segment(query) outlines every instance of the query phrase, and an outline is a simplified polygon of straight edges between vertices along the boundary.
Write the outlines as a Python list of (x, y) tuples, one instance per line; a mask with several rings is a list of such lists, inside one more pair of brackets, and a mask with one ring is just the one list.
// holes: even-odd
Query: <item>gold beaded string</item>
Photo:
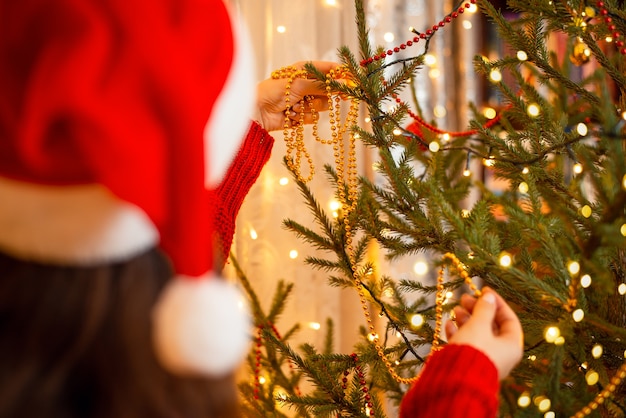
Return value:
[(626, 377), (626, 361), (611, 379), (608, 385), (601, 392), (597, 394), (595, 398), (574, 415), (570, 418), (582, 418), (588, 415), (599, 407), (599, 405), (603, 404), (606, 399), (610, 397), (624, 380)]
[[(360, 301), (368, 326), (372, 341), (379, 357), (382, 360), (393, 379), (400, 383), (407, 384), (411, 384), (419, 379), (419, 375), (409, 378), (404, 378), (398, 374), (388, 357), (384, 352), (384, 348), (378, 343), (378, 336), (376, 335), (374, 326), (369, 313), (365, 291), (363, 287), (357, 279)], [(439, 271), (437, 281), (437, 285), (435, 313), (436, 313), (434, 334), (431, 349), (431, 353), (439, 349), (440, 333), (443, 314), (443, 303), (445, 299), (444, 290), (444, 265)], [(442, 256), (442, 261), (448, 260), (451, 261), (457, 272), (478, 298), (482, 293), (476, 286), (460, 261), (453, 253), (447, 253)]]

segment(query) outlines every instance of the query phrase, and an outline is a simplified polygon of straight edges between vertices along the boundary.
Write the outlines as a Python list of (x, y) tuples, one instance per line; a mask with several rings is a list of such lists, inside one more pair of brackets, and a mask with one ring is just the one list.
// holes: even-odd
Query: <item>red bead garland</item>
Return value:
[(460, 6), (457, 10), (448, 15), (437, 24), (432, 26), (432, 28), (418, 34), (411, 39), (392, 49), (384, 51), (377, 55), (364, 59), (360, 63), (361, 66), (366, 66), (374, 62), (399, 52), (417, 43), (422, 39), (427, 39), (433, 36), (439, 29), (444, 27), (448, 23), (455, 19), (473, 4), (475, 4), (477, 0), (469, 0), (469, 1)]
[[(255, 357), (254, 380), (255, 380), (254, 389), (253, 393), (256, 400), (260, 399), (259, 392), (260, 394), (260, 384), (261, 360), (262, 356), (261, 347), (263, 346), (262, 341), (262, 334), (264, 325), (259, 325), (257, 329), (257, 334), (255, 338)], [(269, 324), (269, 327), (277, 338), (282, 339), (277, 329), (273, 324)], [(294, 386), (294, 391), (297, 396), (301, 396), (301, 392), (298, 386)], [(288, 366), (292, 374), (294, 373), (293, 363), (289, 362)]]
[(609, 13), (605, 6), (604, 1), (598, 1), (596, 4), (600, 11), (600, 14), (603, 18), (606, 24), (608, 29), (612, 33), (611, 35), (617, 48), (622, 55), (626, 55), (626, 50), (625, 43), (623, 37), (620, 33), (616, 31), (616, 27), (613, 23), (612, 19), (609, 15)]

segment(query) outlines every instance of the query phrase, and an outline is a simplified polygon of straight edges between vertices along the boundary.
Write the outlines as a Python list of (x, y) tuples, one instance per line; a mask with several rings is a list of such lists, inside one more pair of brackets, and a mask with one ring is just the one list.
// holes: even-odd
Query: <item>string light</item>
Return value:
[(622, 224), (621, 228), (620, 229), (621, 234), (624, 236), (626, 236), (626, 224)]
[(400, 136), (402, 134), (402, 130), (398, 128), (397, 128), (393, 130), (393, 135), (396, 136)]
[(592, 356), (596, 359), (600, 358), (601, 357), (603, 353), (603, 349), (602, 345), (598, 344), (597, 344), (595, 345), (594, 345), (591, 351)]
[(321, 328), (321, 324), (317, 322), (310, 322), (308, 325), (310, 326), (308, 327), (314, 330), (320, 330)]
[(294, 249), (289, 252), (289, 257), (292, 259), (296, 259), (298, 256), (298, 251)]
[(473, 26), (471, 21), (467, 20), (464, 20), (462, 23), (463, 28), (467, 30), (473, 29), (472, 28)]
[(592, 370), (590, 370), (585, 374), (585, 378), (588, 385), (591, 386), (596, 385), (599, 380), (599, 375), (596, 371)]
[(546, 412), (550, 409), (551, 405), (551, 400), (544, 396), (537, 396), (534, 400), (534, 402), (538, 409), (542, 412)]
[(420, 275), (425, 275), (428, 271), (428, 264), (423, 261), (419, 261), (414, 264), (414, 265), (413, 269), (416, 274), (422, 276)]
[(423, 316), (419, 314), (414, 314), (416, 315), (412, 315), (410, 321), (412, 326), (416, 328), (422, 327), (421, 326), (425, 323), (424, 318)]
[(430, 67), (434, 66), (437, 62), (437, 57), (432, 54), (425, 54), (423, 60), (424, 58), (424, 64)]
[(435, 153), (439, 151), (440, 149), (440, 144), (436, 141), (431, 141), (429, 145), (429, 150), (433, 153)]
[(555, 414), (553, 411), (549, 411), (544, 414), (544, 418), (555, 418), (556, 415)]
[(286, 32), (286, 27), (282, 25), (280, 25), (276, 27), (276, 31), (281, 34)]
[(587, 288), (591, 285), (592, 281), (591, 277), (587, 274), (586, 274), (581, 277), (580, 283), (583, 288)]
[(497, 115), (497, 114), (496, 110), (490, 107), (486, 107), (483, 111), (483, 115), (488, 119), (494, 119)]
[(251, 228), (250, 231), (250, 237), (252, 240), (256, 240), (258, 238), (258, 234), (255, 229)]
[(522, 174), (528, 174), (530, 170), (529, 169), (528, 167), (524, 167), (522, 170)]
[(579, 273), (580, 269), (580, 264), (576, 261), (573, 261), (569, 262), (567, 267), (569, 272), (571, 275), (575, 275)]
[(384, 41), (390, 43), (394, 41), (395, 39), (395, 37), (393, 33), (391, 32), (386, 32), (383, 36)]
[(544, 333), (544, 339), (549, 343), (554, 343), (560, 335), (560, 330), (558, 327), (554, 326), (549, 326), (551, 327), (547, 327)]
[(472, 213), (468, 210), (466, 209), (462, 209), (464, 210), (461, 210), (461, 216), (464, 218), (469, 218), (471, 214)]
[(590, 206), (586, 205), (582, 207), (580, 211), (583, 217), (588, 218), (591, 216), (592, 212), (592, 210)]
[(582, 164), (578, 163), (575, 163), (573, 166), (573, 171), (575, 174), (579, 174), (583, 172), (583, 168)]
[(527, 114), (531, 117), (536, 117), (540, 115), (540, 108), (537, 104), (533, 103), (532, 103), (527, 106)]
[(502, 79), (502, 73), (497, 69), (492, 69), (489, 75), (490, 80), (494, 82), (500, 82)]
[(525, 408), (529, 406), (531, 402), (531, 398), (528, 392), (523, 392), (519, 397), (517, 401), (518, 406), (522, 408)]
[(500, 254), (499, 261), (500, 266), (507, 268), (512, 266), (513, 261), (512, 257), (509, 253), (504, 252)]
[(523, 194), (524, 194), (528, 193), (529, 189), (529, 187), (527, 183), (525, 182), (521, 182), (518, 187), (519, 192)]
[(519, 50), (516, 55), (518, 60), (521, 61), (526, 61), (528, 58), (527, 54), (525, 51), (521, 50)]
[(575, 322), (581, 322), (584, 318), (584, 312), (581, 308), (577, 309), (572, 313), (572, 316)]
[(588, 132), (588, 130), (587, 125), (581, 122), (582, 123), (578, 123), (576, 129), (577, 133), (581, 136), (586, 136)]
[(626, 284), (623, 283), (618, 286), (618, 293), (621, 295), (626, 295)]

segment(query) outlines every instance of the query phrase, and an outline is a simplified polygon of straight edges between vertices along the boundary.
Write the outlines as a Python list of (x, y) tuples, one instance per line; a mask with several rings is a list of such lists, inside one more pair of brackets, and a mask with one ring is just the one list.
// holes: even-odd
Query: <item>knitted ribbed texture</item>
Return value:
[(449, 344), (439, 351), (432, 354), (425, 365), (420, 378), (410, 389), (402, 400), (400, 418), (493, 418), (497, 416), (499, 384), (497, 369), (485, 354), (467, 345), (461, 345)]
[(222, 251), (222, 257), (221, 264), (215, 264), (222, 266), (228, 258), (235, 230), (235, 219), (246, 195), (258, 177), (262, 169), (269, 159), (274, 141), (273, 137), (257, 123), (253, 122), (249, 131), (234, 161), (230, 166), (224, 179), (215, 191), (217, 206), (215, 229), (220, 240), (219, 245)]

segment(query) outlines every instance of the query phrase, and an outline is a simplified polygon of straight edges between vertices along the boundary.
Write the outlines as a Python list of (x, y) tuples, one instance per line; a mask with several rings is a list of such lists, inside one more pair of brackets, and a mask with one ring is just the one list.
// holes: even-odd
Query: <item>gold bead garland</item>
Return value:
[[(440, 333), (443, 314), (443, 303), (445, 299), (444, 288), (444, 268), (443, 265), (439, 271), (437, 280), (435, 329), (431, 349), (431, 353), (439, 349)], [(385, 353), (383, 348), (378, 342), (378, 338), (374, 337), (372, 341), (374, 345), (378, 355), (382, 360), (393, 379), (400, 383), (407, 384), (413, 383), (419, 379), (419, 375), (409, 378), (400, 377)], [(452, 262), (457, 272), (473, 292), (475, 296), (480, 296), (481, 292), (476, 286), (460, 261), (453, 253), (447, 253), (442, 256), (442, 261), (448, 260)], [(370, 317), (369, 311), (367, 309), (367, 303), (363, 287), (358, 281), (359, 287), (359, 295), (365, 316), (371, 335), (375, 335), (375, 329)]]

